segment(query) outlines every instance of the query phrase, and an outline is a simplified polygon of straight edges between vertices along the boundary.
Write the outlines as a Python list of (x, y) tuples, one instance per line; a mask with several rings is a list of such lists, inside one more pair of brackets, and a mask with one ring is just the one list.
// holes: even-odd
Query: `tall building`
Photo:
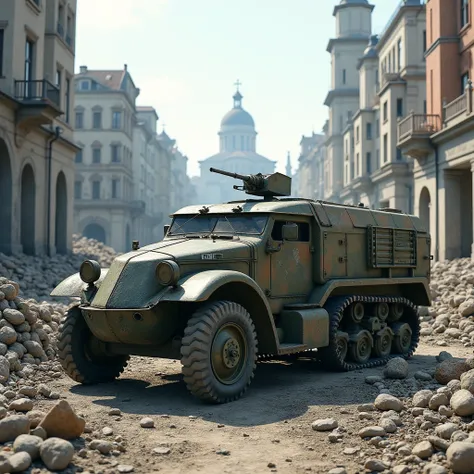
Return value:
[(274, 172), (276, 162), (256, 153), (256, 140), (257, 134), (253, 117), (243, 108), (242, 103), (243, 97), (238, 88), (239, 83), (237, 81), (237, 90), (233, 97), (233, 108), (223, 117), (218, 135), (220, 152), (200, 162), (200, 178), (198, 182), (198, 201), (203, 204), (223, 202), (233, 200), (242, 199), (242, 193), (233, 189), (234, 184), (240, 185), (242, 182), (232, 182), (232, 179), (209, 171), (210, 167), (220, 168), (230, 172), (242, 174), (269, 174)]
[(326, 136), (322, 134), (316, 134), (313, 132), (311, 136), (303, 136), (300, 142), (300, 155), (298, 159), (299, 163), (298, 170), (298, 188), (297, 193), (299, 197), (314, 199), (324, 199), (324, 158), (326, 149), (324, 144)]
[(413, 213), (413, 176), (411, 160), (407, 160), (397, 146), (397, 122), (411, 110), (422, 108), (426, 94), (425, 67), (423, 41), (426, 24), (425, 5), (421, 0), (405, 0), (397, 8), (379, 38), (372, 36), (358, 64), (360, 82), (359, 109), (348, 119), (344, 133), (344, 188), (340, 195), (343, 201), (352, 204), (360, 202), (374, 208), (396, 208), (409, 213)]
[(454, 1), (446, 0), (428, 0), (426, 4), (427, 24), (423, 44), (418, 43), (417, 48), (425, 51), (427, 89), (426, 106), (419, 103), (398, 125), (398, 144), (404, 154), (412, 159), (414, 168), (415, 212), (419, 214), (431, 234), (432, 250), (435, 260), (474, 256), (473, 241), (473, 184), (474, 158), (473, 95), (471, 78), (474, 74), (472, 59), (474, 44), (474, 32), (471, 27), (474, 20), (472, 2), (467, 0)]
[(131, 250), (132, 240), (139, 240), (142, 245), (159, 240), (163, 235), (163, 225), (169, 212), (169, 182), (172, 154), (162, 143), (157, 135), (158, 115), (153, 107), (138, 107), (135, 102), (140, 92), (125, 65), (122, 70), (90, 70), (85, 66), (81, 66), (80, 73), (75, 76), (76, 99), (74, 108), (76, 128), (76, 142), (82, 147), (76, 158), (75, 199), (75, 232), (99, 240), (121, 252)]
[(341, 0), (339, 4), (335, 6), (333, 14), (336, 20), (336, 37), (329, 41), (327, 49), (331, 56), (331, 89), (328, 93), (324, 103), (329, 107), (329, 126), (326, 144), (326, 166), (325, 199), (340, 202), (340, 192), (343, 187), (343, 135), (347, 120), (359, 107), (359, 76), (357, 68), (358, 60), (362, 55), (371, 34), (373, 5), (369, 4), (367, 0)]
[(72, 248), (73, 209), (74, 157), (78, 149), (73, 140), (73, 124), (71, 120), (71, 110), (74, 99), (73, 86), (76, 22), (76, 0), (1, 0), (0, 6), (0, 252), (8, 253), (22, 251), (29, 254), (53, 253), (67, 253)]

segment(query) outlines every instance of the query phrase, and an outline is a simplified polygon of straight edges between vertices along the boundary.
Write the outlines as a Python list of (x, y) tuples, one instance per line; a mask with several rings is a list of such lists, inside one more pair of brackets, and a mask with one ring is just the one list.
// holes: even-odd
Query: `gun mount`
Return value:
[(243, 182), (243, 186), (234, 185), (233, 188), (237, 190), (241, 190), (250, 195), (261, 196), (266, 199), (270, 199), (276, 196), (291, 196), (291, 177), (285, 175), (279, 172), (267, 175), (264, 175), (260, 173), (252, 175), (242, 175), (237, 173), (233, 173), (211, 167), (209, 171), (242, 180)]

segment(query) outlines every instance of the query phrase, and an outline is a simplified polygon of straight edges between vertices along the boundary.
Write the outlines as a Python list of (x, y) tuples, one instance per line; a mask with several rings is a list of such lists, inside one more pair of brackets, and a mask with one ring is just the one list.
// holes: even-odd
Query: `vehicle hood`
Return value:
[(90, 305), (99, 308), (141, 308), (152, 298), (166, 288), (157, 282), (155, 275), (155, 270), (158, 263), (164, 260), (173, 260), (180, 264), (202, 261), (206, 264), (203, 270), (212, 269), (212, 264), (209, 264), (209, 260), (218, 262), (223, 261), (249, 259), (253, 253), (253, 249), (258, 239), (254, 238), (234, 240), (213, 239), (187, 239), (165, 240), (119, 256), (113, 262)]

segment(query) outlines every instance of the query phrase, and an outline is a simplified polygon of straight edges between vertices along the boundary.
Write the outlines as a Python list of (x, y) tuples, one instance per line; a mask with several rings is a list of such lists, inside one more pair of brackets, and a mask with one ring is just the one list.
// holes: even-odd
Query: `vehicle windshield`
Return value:
[(188, 215), (176, 216), (173, 221), (167, 235), (200, 234), (220, 233), (243, 234), (247, 234), (260, 235), (264, 230), (269, 216), (261, 215), (240, 215), (230, 214), (228, 215), (197, 215), (199, 216)]

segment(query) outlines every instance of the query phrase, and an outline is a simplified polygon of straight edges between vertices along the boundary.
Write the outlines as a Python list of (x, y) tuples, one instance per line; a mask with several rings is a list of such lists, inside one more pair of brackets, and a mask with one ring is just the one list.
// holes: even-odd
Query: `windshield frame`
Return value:
[[(258, 237), (264, 235), (268, 227), (270, 220), (270, 215), (267, 213), (235, 213), (224, 212), (220, 213), (216, 213), (199, 215), (187, 214), (182, 214), (174, 215), (171, 222), (167, 237), (181, 237), (188, 235), (203, 235), (207, 236), (216, 235), (230, 235), (241, 236)], [(184, 229), (178, 227), (178, 233), (173, 233), (172, 230), (173, 226), (177, 219), (185, 219), (183, 224), (180, 225), (184, 227), (186, 222), (198, 219), (201, 217), (205, 217), (216, 220), (211, 229), (202, 231), (190, 232), (184, 232)], [(265, 222), (262, 228), (261, 232), (238, 232), (232, 229), (232, 219), (240, 218), (244, 217), (249, 218), (254, 217), (265, 218)], [(226, 222), (230, 222), (229, 230), (214, 230), (219, 222)]]

